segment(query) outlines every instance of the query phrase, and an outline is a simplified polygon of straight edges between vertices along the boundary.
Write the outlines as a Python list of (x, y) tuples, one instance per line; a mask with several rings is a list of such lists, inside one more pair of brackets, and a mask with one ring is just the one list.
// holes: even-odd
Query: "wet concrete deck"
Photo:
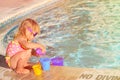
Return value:
[(67, 67), (63, 66), (64, 67), (56, 66), (51, 66), (51, 67), (50, 71), (43, 71), (42, 75), (36, 76), (34, 74), (32, 70), (30, 74), (23, 75), (17, 74), (9, 69), (1, 67), (0, 66), (0, 71), (2, 75), (0, 75), (0, 80), (120, 80), (120, 72), (117, 70), (102, 69), (98, 69), (82, 68)]

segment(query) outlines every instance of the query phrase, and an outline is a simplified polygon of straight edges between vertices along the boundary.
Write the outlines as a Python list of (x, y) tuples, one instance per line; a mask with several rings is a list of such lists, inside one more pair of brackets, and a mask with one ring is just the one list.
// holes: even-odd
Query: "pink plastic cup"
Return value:
[(36, 50), (36, 54), (39, 55), (44, 55), (45, 53), (44, 54), (40, 48), (37, 48)]

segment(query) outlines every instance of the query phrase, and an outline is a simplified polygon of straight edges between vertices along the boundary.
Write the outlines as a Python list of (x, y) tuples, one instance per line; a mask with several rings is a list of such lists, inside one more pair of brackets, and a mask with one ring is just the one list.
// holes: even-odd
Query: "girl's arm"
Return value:
[(46, 52), (46, 50), (45, 46), (41, 45), (43, 44), (36, 43), (25, 41), (21, 41), (19, 42), (23, 48), (27, 49), (40, 48), (42, 49), (42, 52)]

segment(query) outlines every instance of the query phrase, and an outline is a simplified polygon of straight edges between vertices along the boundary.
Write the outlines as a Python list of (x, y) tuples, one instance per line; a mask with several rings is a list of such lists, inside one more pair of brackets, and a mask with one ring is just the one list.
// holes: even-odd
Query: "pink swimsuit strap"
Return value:
[(6, 53), (10, 56), (12, 56), (17, 53), (17, 52), (25, 50), (21, 47), (21, 45), (16, 41), (11, 41), (8, 45)]

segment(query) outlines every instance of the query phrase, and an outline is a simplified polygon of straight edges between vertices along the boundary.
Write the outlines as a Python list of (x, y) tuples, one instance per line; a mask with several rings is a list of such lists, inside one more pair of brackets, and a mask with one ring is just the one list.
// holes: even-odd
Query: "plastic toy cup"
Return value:
[(54, 65), (59, 66), (63, 66), (64, 60), (62, 57), (56, 57), (51, 59), (51, 64)]
[(46, 71), (50, 70), (50, 59), (48, 58), (40, 58), (40, 62), (44, 71)]
[(37, 54), (40, 55), (44, 55), (45, 53), (44, 54), (40, 48), (37, 48), (36, 51)]
[(41, 75), (42, 73), (41, 65), (40, 64), (36, 64), (32, 66), (33, 70), (35, 75)]

